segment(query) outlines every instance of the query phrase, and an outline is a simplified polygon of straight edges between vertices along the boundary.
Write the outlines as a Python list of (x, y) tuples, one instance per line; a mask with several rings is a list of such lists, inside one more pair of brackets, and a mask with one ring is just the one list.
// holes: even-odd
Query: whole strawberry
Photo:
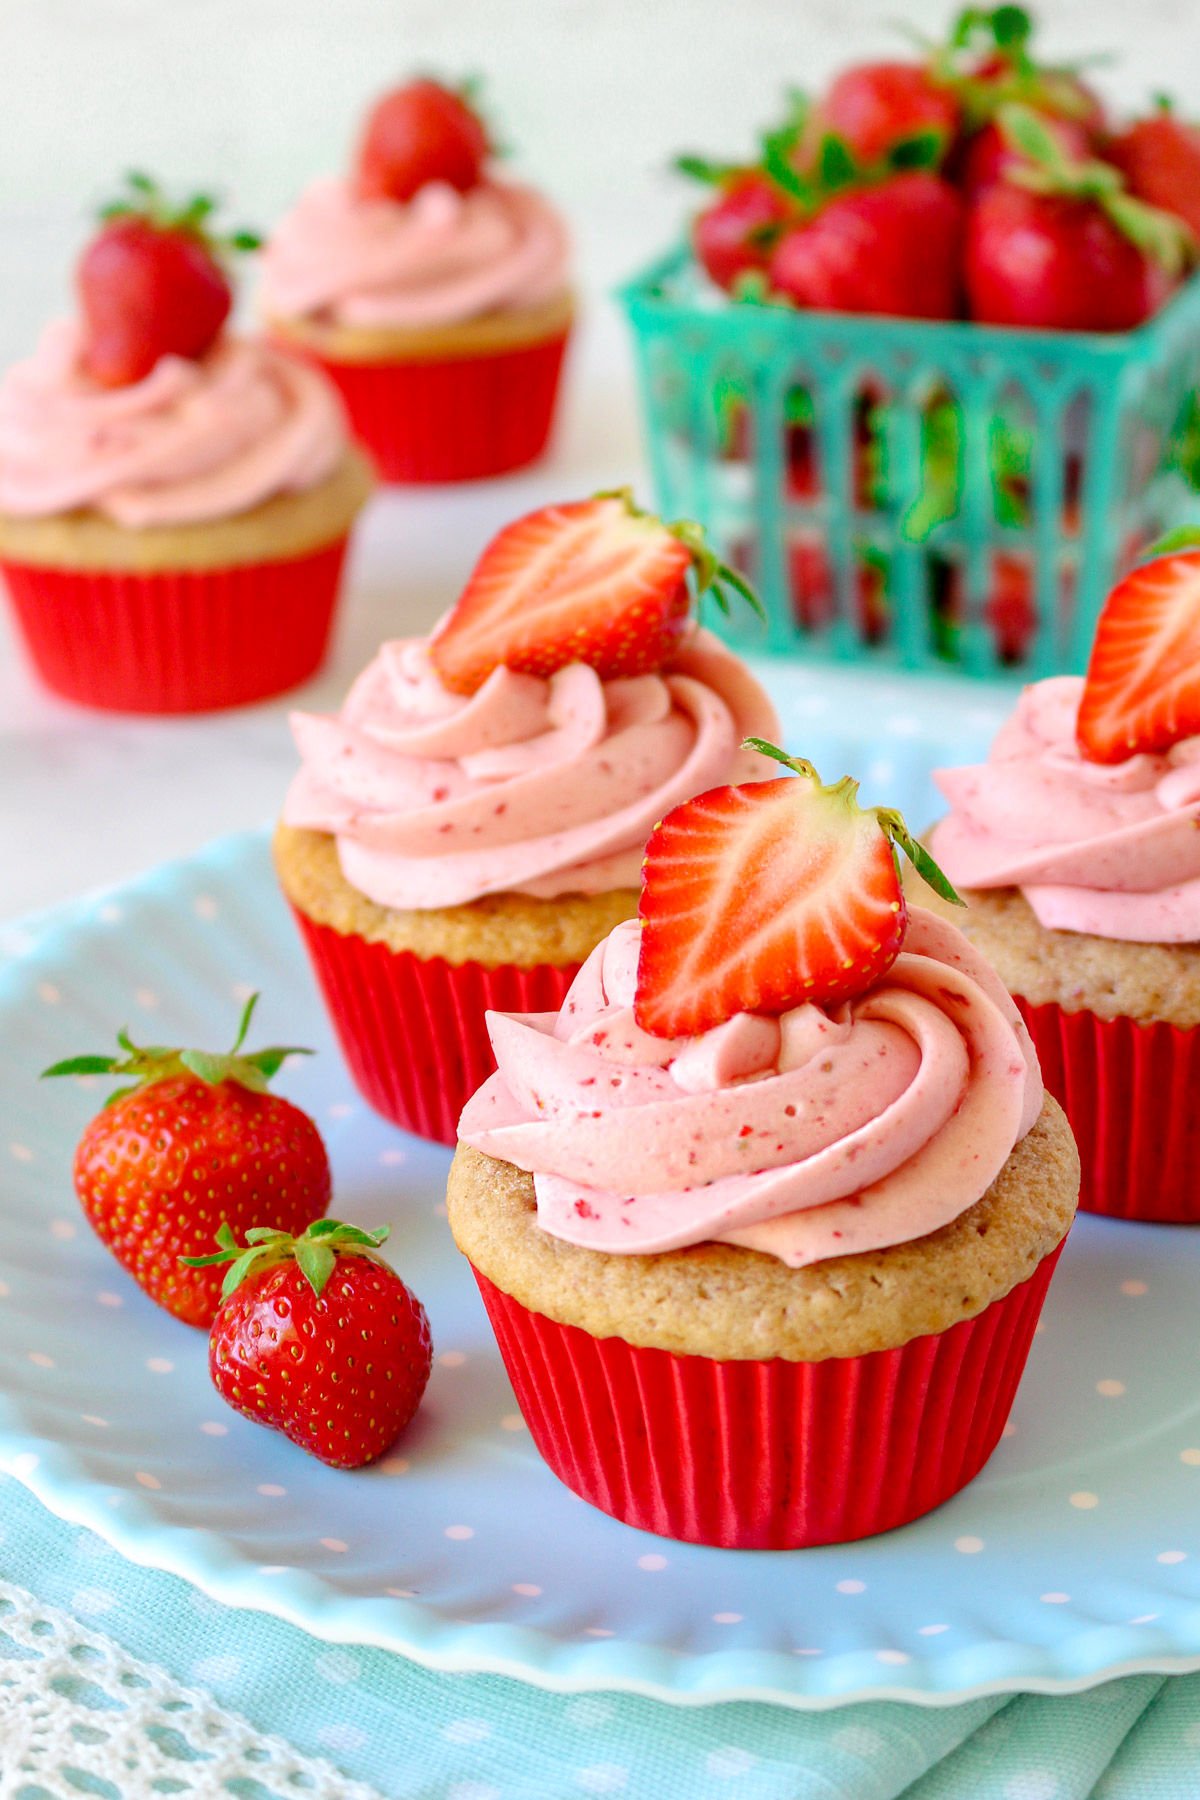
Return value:
[(960, 195), (939, 176), (922, 171), (898, 174), (875, 186), (855, 187), (830, 199), (810, 222), (799, 224), (780, 237), (769, 263), (768, 279), (771, 290), (803, 308), (941, 319), (955, 316), (958, 306), (964, 214)]
[(718, 189), (717, 197), (697, 214), (692, 225), (692, 243), (696, 258), (714, 283), (730, 292), (739, 278), (748, 272), (765, 268), (775, 242), (788, 222), (796, 216), (795, 204), (762, 169), (717, 168), (693, 157), (683, 157), (675, 164), (682, 172), (713, 183)]
[(388, 1235), (387, 1227), (371, 1233), (331, 1219), (319, 1219), (298, 1237), (260, 1227), (248, 1230), (243, 1248), (226, 1226), (219, 1235), (221, 1248), (211, 1255), (188, 1260), (202, 1270), (226, 1263), (223, 1297), (211, 1328), (209, 1367), (214, 1386), (228, 1404), (248, 1418), (279, 1431), (303, 1449), (333, 1467), (354, 1468), (372, 1461), (387, 1451), (414, 1416), (430, 1375), (432, 1352), (427, 1314), (417, 1297), (376, 1253)]
[(1151, 205), (1178, 215), (1196, 236), (1200, 238), (1200, 125), (1179, 118), (1167, 97), (1161, 97), (1153, 114), (1132, 123), (1105, 146), (1105, 154), (1125, 175), (1131, 192)]
[(1070, 160), (1044, 122), (1027, 109), (1013, 106), (1000, 113), (1000, 125), (1020, 158), (999, 183), (982, 194), (970, 211), (964, 270), (971, 316), (980, 322), (1057, 330), (1125, 331), (1134, 328), (1159, 309), (1196, 253), (1195, 241), (1178, 217), (1147, 205), (1126, 191), (1121, 173), (1104, 162)]
[(821, 138), (830, 134), (842, 140), (859, 163), (879, 166), (924, 139), (933, 140), (924, 167), (941, 162), (954, 142), (960, 122), (961, 104), (951, 89), (938, 81), (935, 71), (922, 63), (889, 61), (851, 66), (840, 73), (815, 109), (804, 137), (815, 153)]
[(405, 202), (424, 186), (436, 180), (464, 192), (479, 184), (490, 148), (486, 129), (473, 105), (469, 87), (460, 93), (429, 79), (417, 79), (386, 93), (374, 106), (367, 119), (356, 162), (356, 187), (360, 197)]
[(266, 1087), (287, 1056), (310, 1052), (278, 1046), (243, 1054), (242, 1048), (258, 995), (248, 1000), (233, 1049), (227, 1054), (135, 1045), (124, 1030), (117, 1035), (124, 1056), (81, 1055), (45, 1070), (45, 1076), (112, 1074), (130, 1078), (86, 1128), (74, 1156), (74, 1181), (80, 1203), (96, 1233), (149, 1296), (180, 1320), (199, 1326), (209, 1325), (219, 1304), (221, 1277), (215, 1269), (185, 1267), (180, 1258), (203, 1252), (219, 1229), (271, 1222), (280, 1230), (298, 1230), (328, 1208), (332, 1180), (324, 1143), (310, 1117)]
[(180, 207), (172, 207), (159, 187), (143, 174), (128, 176), (129, 195), (104, 209), (102, 227), (87, 245), (77, 266), (76, 279), (84, 325), (83, 365), (90, 378), (104, 387), (126, 386), (146, 377), (164, 354), (193, 359), (201, 358), (214, 344), (230, 312), (233, 294), (221, 258), (227, 250), (256, 248), (258, 237), (242, 231), (220, 239), (209, 230), (215, 203), (209, 196), (197, 196)]

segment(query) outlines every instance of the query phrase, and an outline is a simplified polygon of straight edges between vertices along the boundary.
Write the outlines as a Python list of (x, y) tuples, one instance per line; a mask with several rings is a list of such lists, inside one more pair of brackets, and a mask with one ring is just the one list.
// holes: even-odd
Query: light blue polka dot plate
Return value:
[[(522, 1427), (469, 1274), (450, 1241), (441, 1201), (448, 1154), (402, 1136), (362, 1107), (342, 1066), (270, 870), (265, 835), (232, 838), (70, 912), (0, 973), (0, 1462), (57, 1514), (92, 1528), (135, 1561), (175, 1572), (227, 1603), (279, 1614), (326, 1640), (384, 1645), (436, 1667), (499, 1671), (558, 1688), (624, 1688), (685, 1702), (750, 1696), (810, 1706), (881, 1696), (934, 1703), (1010, 1688), (1070, 1689), (1128, 1671), (1200, 1668), (1200, 1233), (1084, 1220), (1069, 1241), (1007, 1437), (977, 1483), (933, 1516), (881, 1539), (817, 1552), (738, 1554), (672, 1544), (630, 1530), (577, 1501), (544, 1469)], [(288, 1067), (278, 1085), (320, 1120), (335, 1166), (338, 1211), (366, 1225), (393, 1221), (392, 1257), (430, 1310), (438, 1359), (425, 1406), (395, 1456), (368, 1473), (337, 1474), (223, 1408), (208, 1384), (204, 1338), (146, 1302), (85, 1227), (70, 1189), (71, 1148), (104, 1089), (35, 1082), (36, 1071), (61, 1055), (106, 1046), (122, 1021), (139, 1036), (220, 1046), (249, 989), (262, 989), (261, 1037), (316, 1045), (319, 1056)], [(921, 817), (932, 806), (920, 753), (893, 739), (887, 793)]]

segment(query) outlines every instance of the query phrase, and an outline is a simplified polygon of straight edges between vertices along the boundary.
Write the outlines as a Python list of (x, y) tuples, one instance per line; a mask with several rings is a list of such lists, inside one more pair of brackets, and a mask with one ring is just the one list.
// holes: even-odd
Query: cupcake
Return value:
[(1061, 1109), (1043, 1093), (1036, 1057), (1018, 1013), (994, 972), (954, 926), (903, 901), (894, 843), (920, 856), (894, 813), (860, 811), (851, 781), (824, 788), (809, 764), (790, 763), (799, 776), (714, 790), (670, 813), (648, 843), (639, 921), (621, 923), (591, 955), (558, 1012), (489, 1018), (498, 1071), (465, 1107), (447, 1195), (452, 1232), (474, 1271), (525, 1420), (549, 1467), (581, 1497), (630, 1524), (674, 1538), (734, 1548), (789, 1548), (855, 1539), (897, 1527), (943, 1502), (977, 1474), (999, 1439), (1019, 1381), (1047, 1286), (1075, 1210), (1079, 1164)]
[(263, 259), (262, 303), (272, 335), (323, 368), (339, 386), (356, 433), (389, 482), (446, 482), (493, 476), (536, 461), (547, 444), (572, 315), (566, 230), (555, 209), (533, 189), (491, 173), (486, 131), (465, 97), (422, 79), (386, 94), (370, 113), (351, 175), (316, 180), (273, 233)]
[(387, 643), (352, 689), (340, 716), (293, 715), (293, 729), (302, 764), (285, 801), (274, 850), (281, 885), (294, 910), (351, 1070), (364, 1096), (387, 1118), (422, 1135), (453, 1145), (461, 1106), (495, 1067), (483, 1017), (489, 1008), (535, 1011), (558, 1007), (584, 959), (617, 922), (636, 914), (642, 847), (657, 818), (682, 798), (763, 765), (738, 745), (746, 733), (774, 730), (774, 708), (748, 671), (689, 615), (692, 591), (733, 576), (713, 565), (695, 528), (666, 526), (635, 511), (624, 495), (544, 508), (508, 527), (488, 546), (466, 589), (432, 637)]
[(1094, 1212), (1141, 1220), (1200, 1222), (1200, 1121), (1194, 1099), (1200, 1072), (1200, 552), (1162, 557), (1135, 571), (1115, 588), (1102, 610), (1086, 679), (1064, 676), (1027, 686), (982, 764), (937, 771), (934, 778), (951, 809), (929, 836), (933, 852), (970, 904), (962, 926), (992, 962), (1020, 1007), (1040, 1053), (1047, 1086), (1063, 1103), (1079, 1144), (1083, 1168), (1081, 1206)]
[(0, 568), (33, 664), (48, 688), (83, 705), (126, 712), (171, 713), (213, 710), (259, 700), (297, 686), (319, 667), (325, 655), (350, 527), (370, 488), (369, 467), (350, 443), (338, 394), (320, 374), (270, 346), (225, 331), (232, 296), (220, 252), (247, 239), (219, 240), (209, 230), (210, 203), (202, 199), (174, 212), (146, 178), (133, 178), (129, 200), (110, 210), (77, 267), (80, 317), (51, 323), (31, 357), (9, 369), (0, 385)]

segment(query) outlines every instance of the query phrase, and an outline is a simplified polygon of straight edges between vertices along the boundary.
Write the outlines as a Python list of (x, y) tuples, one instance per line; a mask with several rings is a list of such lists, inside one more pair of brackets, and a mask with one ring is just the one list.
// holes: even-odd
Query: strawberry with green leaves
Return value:
[(852, 66), (840, 72), (812, 113), (804, 134), (812, 155), (818, 152), (822, 138), (837, 137), (861, 165), (911, 166), (915, 158), (923, 168), (941, 165), (955, 142), (960, 125), (961, 103), (951, 88), (938, 80), (936, 71), (921, 62), (883, 61)]
[(713, 165), (694, 155), (677, 158), (676, 168), (682, 173), (712, 184), (717, 190), (715, 199), (695, 216), (692, 225), (692, 247), (697, 260), (714, 283), (730, 293), (743, 276), (766, 268), (772, 249), (785, 227), (797, 217), (796, 201), (762, 168)]
[(355, 185), (360, 198), (407, 202), (424, 186), (436, 181), (465, 193), (480, 183), (490, 150), (488, 134), (476, 108), (470, 83), (457, 91), (425, 77), (413, 80), (383, 95), (370, 111), (356, 158)]
[(75, 1188), (94, 1231), (150, 1297), (180, 1320), (203, 1327), (211, 1321), (219, 1300), (220, 1277), (212, 1270), (186, 1268), (180, 1258), (206, 1250), (219, 1228), (270, 1224), (283, 1231), (298, 1231), (327, 1209), (331, 1194), (330, 1164), (314, 1121), (268, 1087), (287, 1057), (311, 1052), (281, 1045), (247, 1053), (243, 1047), (258, 995), (247, 1002), (233, 1047), (227, 1054), (134, 1044), (125, 1030), (117, 1034), (122, 1056), (82, 1055), (59, 1062), (44, 1072), (47, 1077), (114, 1075), (125, 1082), (83, 1132), (74, 1160)]
[(255, 1226), (244, 1232), (244, 1245), (224, 1226), (215, 1253), (187, 1258), (188, 1266), (209, 1275), (225, 1269), (221, 1300), (211, 1327), (209, 1365), (214, 1386), (229, 1405), (248, 1418), (282, 1433), (304, 1450), (335, 1468), (356, 1468), (377, 1459), (393, 1445), (415, 1414), (428, 1381), (433, 1355), (425, 1307), (378, 1253), (389, 1231), (370, 1232), (324, 1217), (296, 1235)]
[(1164, 753), (1181, 740), (1200, 735), (1200, 534), (1187, 528), (1162, 541), (1159, 554), (1123, 578), (1107, 597), (1097, 626), (1075, 728), (1083, 758), (1101, 764), (1118, 764), (1139, 753)]
[(792, 772), (782, 779), (714, 789), (670, 811), (648, 840), (639, 908), (641, 935), (634, 1012), (642, 1029), (666, 1038), (703, 1034), (742, 1012), (777, 1015), (805, 1002), (836, 1003), (866, 991), (885, 974), (902, 947), (908, 917), (897, 852), (907, 855), (927, 883), (949, 900), (959, 901), (953, 888), (894, 810), (860, 807), (851, 777), (826, 787), (812, 765), (756, 738), (745, 743)]
[(1200, 125), (1180, 117), (1169, 98), (1160, 96), (1152, 113), (1132, 123), (1106, 144), (1104, 155), (1122, 171), (1133, 194), (1150, 205), (1174, 214), (1200, 239)]
[(429, 656), (445, 687), (459, 694), (474, 694), (498, 667), (544, 677), (573, 662), (587, 663), (604, 679), (655, 672), (668, 666), (690, 627), (693, 602), (707, 592), (727, 610), (726, 588), (738, 593), (761, 614), (761, 605), (742, 577), (715, 557), (698, 525), (684, 521), (668, 524), (637, 508), (628, 489), (581, 501), (545, 506), (505, 527), (484, 551), (459, 600), (434, 633)]
[(211, 229), (216, 202), (205, 194), (174, 206), (151, 178), (137, 172), (128, 177), (128, 194), (103, 210), (101, 228), (84, 249), (75, 273), (83, 321), (82, 363), (87, 376), (103, 387), (121, 387), (140, 381), (168, 354), (198, 361), (214, 345), (229, 315), (233, 298), (224, 260), (231, 251), (256, 248), (259, 238), (245, 230), (221, 237)]
[(1019, 157), (1002, 181), (979, 196), (971, 210), (967, 229), (965, 276), (971, 316), (980, 322), (1055, 330), (1125, 331), (1134, 328), (1159, 309), (1196, 256), (1196, 242), (1181, 220), (1132, 196), (1117, 169), (1103, 162), (1070, 160), (1042, 121), (1027, 108), (1013, 106), (1000, 113), (1000, 125)]

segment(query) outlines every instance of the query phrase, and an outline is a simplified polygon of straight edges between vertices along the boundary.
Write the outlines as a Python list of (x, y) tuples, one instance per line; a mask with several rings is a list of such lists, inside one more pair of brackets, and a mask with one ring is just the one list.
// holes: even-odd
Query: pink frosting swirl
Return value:
[(585, 663), (570, 664), (546, 680), (498, 668), (470, 699), (444, 689), (429, 660), (427, 639), (387, 643), (353, 687), (340, 716), (292, 714), (293, 731), (303, 764), (286, 798), (283, 817), (289, 825), (336, 834), (342, 872), (355, 889), (384, 907), (427, 909), (462, 903), (504, 890), (545, 897), (639, 886), (644, 840), (668, 808), (714, 785), (763, 776), (771, 765), (738, 747), (744, 735), (774, 736), (779, 724), (769, 699), (743, 665), (706, 631), (696, 631), (668, 673), (604, 681)]
[(241, 513), (278, 494), (310, 489), (331, 473), (346, 449), (347, 435), (339, 399), (327, 379), (264, 343), (224, 336), (201, 361), (164, 355), (143, 380), (120, 388), (102, 388), (89, 379), (80, 366), (80, 327), (65, 319), (47, 327), (33, 356), (11, 367), (0, 384), (0, 510), (19, 516), (42, 516), (89, 507), (123, 526), (138, 528), (211, 520)]
[(1019, 886), (1043, 926), (1133, 942), (1182, 943), (1200, 940), (1200, 738), (1185, 739), (1165, 754), (1137, 755), (1118, 765), (1100, 765), (1084, 760), (1075, 741), (1075, 723), (1084, 684), (1081, 677), (1060, 677), (1027, 686), (983, 764), (936, 771), (933, 777), (952, 808), (933, 833), (934, 854), (951, 880), (964, 889)]
[(795, 1267), (917, 1239), (954, 1219), (982, 1196), (1041, 1110), (1043, 1089), (1035, 1051), (1012, 1001), (991, 968), (953, 925), (915, 908), (901, 955), (871, 992), (841, 1005), (802, 1004), (779, 1018), (744, 1013), (693, 1039), (665, 1040), (641, 1032), (632, 1016), (640, 932), (636, 922), (618, 926), (585, 963), (558, 1015), (488, 1015), (498, 1070), (468, 1102), (458, 1128), (462, 1142), (533, 1173), (539, 1223), (552, 1235), (596, 1251), (649, 1254), (714, 1240), (764, 1251)]
[(532, 189), (489, 181), (461, 194), (444, 183), (429, 183), (408, 202), (359, 198), (348, 179), (330, 178), (314, 182), (276, 229), (263, 255), (262, 302), (268, 314), (283, 319), (304, 318), (349, 326), (405, 329), (460, 323), (491, 312), (536, 305), (562, 294), (567, 279), (568, 243), (565, 227), (555, 210)]

